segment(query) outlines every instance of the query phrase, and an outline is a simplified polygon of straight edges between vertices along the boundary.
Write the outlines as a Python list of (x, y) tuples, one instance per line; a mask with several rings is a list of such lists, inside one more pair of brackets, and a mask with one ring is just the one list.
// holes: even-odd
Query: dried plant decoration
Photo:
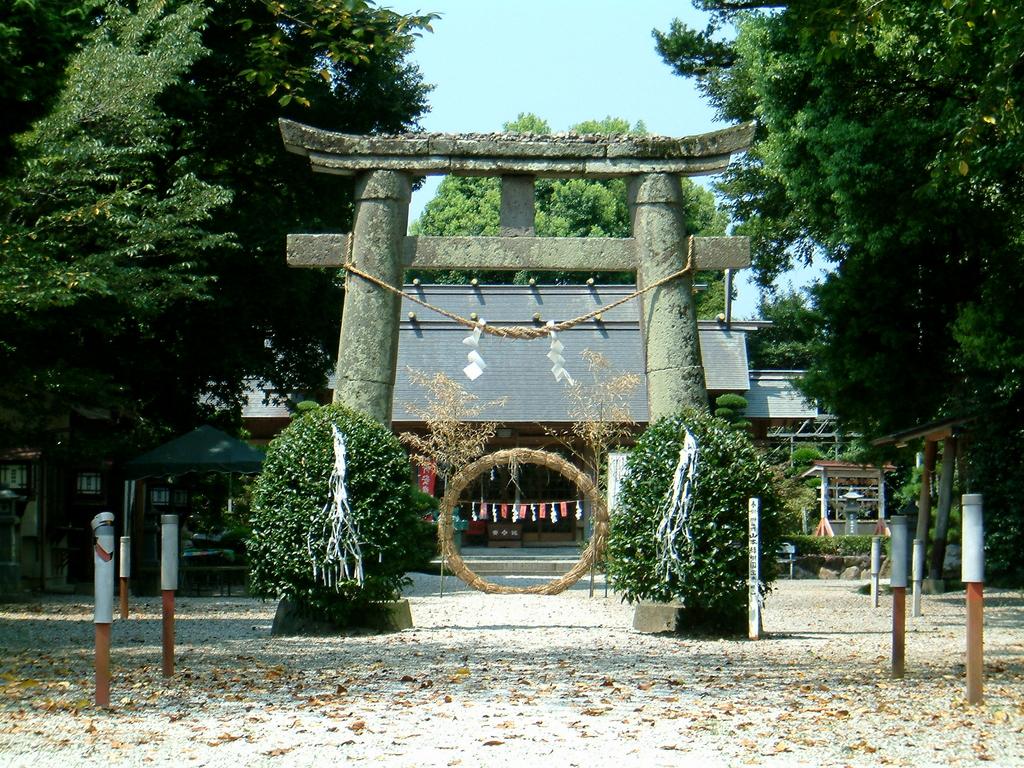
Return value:
[(496, 435), (497, 422), (472, 420), (489, 408), (504, 405), (506, 400), (484, 401), (466, 390), (463, 386), (443, 373), (431, 375), (409, 368), (410, 381), (424, 392), (424, 401), (405, 404), (406, 410), (426, 425), (426, 434), (406, 432), (400, 434), (399, 439), (412, 450), (412, 459), (417, 465), (436, 468), (437, 474), (446, 482), (463, 468), (483, 454), (487, 443)]

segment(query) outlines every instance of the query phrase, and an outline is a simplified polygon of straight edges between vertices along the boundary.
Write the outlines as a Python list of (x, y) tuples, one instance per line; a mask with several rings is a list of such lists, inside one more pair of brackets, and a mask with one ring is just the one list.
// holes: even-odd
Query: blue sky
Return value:
[[(674, 17), (702, 27), (706, 19), (685, 0), (635, 0), (631, 2), (608, 0), (519, 0), (510, 3), (493, 0), (382, 0), (379, 4), (403, 13), (436, 12), (442, 15), (417, 42), (412, 60), (421, 68), (425, 81), (436, 86), (429, 97), (431, 111), (420, 121), (424, 130), (442, 132), (494, 132), (522, 112), (532, 112), (547, 120), (554, 131), (562, 131), (583, 120), (611, 116), (644, 122), (652, 134), (683, 136), (724, 127), (690, 82), (674, 74), (655, 52), (652, 29), (667, 30)], [(758, 293), (741, 275), (735, 311), (737, 317), (755, 316)], [(440, 178), (435, 177), (413, 197), (411, 215), (414, 219), (433, 195)], [(790, 277), (798, 285), (811, 277), (803, 271)]]

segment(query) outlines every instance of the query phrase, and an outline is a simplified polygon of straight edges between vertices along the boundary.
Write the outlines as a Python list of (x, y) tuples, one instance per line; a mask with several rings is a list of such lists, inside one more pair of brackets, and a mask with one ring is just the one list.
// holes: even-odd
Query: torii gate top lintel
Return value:
[(347, 175), (363, 171), (395, 169), (416, 175), (505, 175), (522, 174), (542, 177), (611, 178), (647, 173), (667, 173), (690, 176), (704, 175), (724, 170), (732, 154), (745, 150), (753, 139), (755, 124), (751, 122), (703, 134), (679, 138), (652, 136), (577, 134), (538, 135), (501, 133), (481, 134), (410, 133), (389, 135), (355, 135), (324, 130), (281, 118), (280, 129), (287, 151), (308, 156), (314, 171)]
[[(749, 265), (749, 241), (745, 238), (687, 238), (680, 176), (704, 175), (724, 169), (733, 153), (744, 151), (753, 139), (754, 123), (684, 138), (585, 135), (479, 134), (407, 134), (383, 136), (341, 134), (281, 119), (280, 128), (286, 149), (308, 157), (314, 172), (355, 176), (355, 215), (351, 234), (289, 235), (288, 260), (292, 266), (341, 267), (358, 276), (347, 281), (337, 369), (336, 400), (390, 423), (398, 340), (400, 294), (405, 268), (460, 269), (635, 271), (643, 302), (642, 318), (650, 418), (669, 415), (683, 406), (708, 407), (691, 288), (694, 269), (734, 269)], [(534, 180), (539, 177), (628, 178), (632, 233), (628, 238), (537, 238), (534, 229)], [(406, 235), (412, 176), (441, 174), (501, 177), (501, 237), (411, 237)]]

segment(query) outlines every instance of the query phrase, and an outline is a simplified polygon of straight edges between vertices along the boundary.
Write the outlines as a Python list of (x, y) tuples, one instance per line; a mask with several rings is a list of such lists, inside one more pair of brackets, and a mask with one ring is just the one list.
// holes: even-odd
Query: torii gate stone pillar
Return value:
[[(390, 420), (395, 372), (397, 362), (400, 297), (358, 278), (351, 278), (346, 281), (343, 317), (337, 364), (335, 401), (370, 414), (387, 424)], [(389, 284), (401, 287), (403, 280), (402, 250), (407, 228), (411, 185), (409, 175), (397, 171), (375, 170), (359, 175), (355, 189), (355, 214), (352, 241), (352, 262), (364, 271)]]
[[(647, 378), (650, 421), (670, 415), (683, 406), (707, 408), (704, 372), (701, 362), (691, 274), (657, 288), (642, 297), (641, 325), (645, 344), (645, 371)], [(637, 284), (641, 288), (682, 269), (687, 263), (687, 245), (679, 175), (663, 173), (637, 175), (632, 181), (630, 192), (633, 234), (638, 245)]]
[[(679, 176), (707, 174), (724, 169), (733, 153), (744, 150), (753, 138), (753, 123), (687, 138), (644, 137), (405, 134), (394, 136), (359, 136), (328, 132), (282, 119), (281, 130), (287, 150), (309, 157), (314, 171), (356, 176), (355, 219), (351, 235), (289, 235), (288, 264), (307, 267), (343, 267), (349, 264), (396, 289), (402, 289), (404, 269), (634, 271), (640, 288), (677, 273), (689, 263), (693, 270), (738, 269), (750, 264), (747, 238), (687, 238)], [(389, 425), (397, 357), (400, 297), (355, 275), (347, 276), (334, 400), (364, 412)], [(683, 406), (707, 408), (707, 401), (692, 292), (692, 272), (651, 290), (642, 297), (641, 327), (644, 339), (650, 420), (670, 415)], [(628, 178), (633, 233), (629, 238), (539, 238), (533, 235), (535, 178)], [(411, 177), (428, 174), (498, 176), (502, 178), (501, 237), (406, 237)]]

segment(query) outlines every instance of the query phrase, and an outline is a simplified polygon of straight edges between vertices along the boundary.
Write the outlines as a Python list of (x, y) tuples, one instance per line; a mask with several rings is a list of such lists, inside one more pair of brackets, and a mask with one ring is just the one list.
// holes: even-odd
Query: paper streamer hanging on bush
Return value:
[(341, 581), (353, 579), (361, 585), (364, 579), (363, 562), (356, 522), (349, 504), (346, 482), (347, 466), (346, 446), (344, 436), (336, 425), (332, 425), (334, 444), (335, 464), (329, 482), (330, 499), (311, 526), (307, 541), (307, 546), (312, 562), (314, 579), (337, 589)]
[(664, 507), (664, 512), (657, 531), (657, 549), (659, 570), (665, 580), (674, 575), (682, 575), (679, 567), (683, 559), (681, 549), (684, 541), (689, 548), (693, 545), (689, 522), (692, 500), (693, 489), (698, 476), (698, 444), (692, 433), (684, 428), (684, 438), (673, 477), (673, 483)]

